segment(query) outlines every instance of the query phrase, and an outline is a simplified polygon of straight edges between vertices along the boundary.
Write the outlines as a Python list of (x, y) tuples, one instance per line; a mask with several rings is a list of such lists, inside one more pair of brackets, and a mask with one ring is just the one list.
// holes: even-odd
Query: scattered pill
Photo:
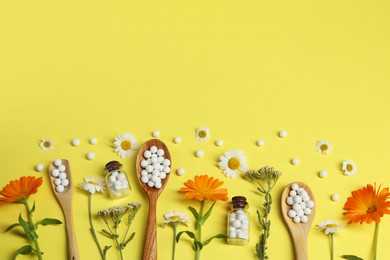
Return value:
[(95, 145), (97, 143), (97, 139), (95, 137), (91, 137), (93, 138), (90, 138), (89, 142), (91, 145)]
[(38, 164), (35, 166), (35, 170), (38, 172), (39, 172), (43, 171), (44, 167), (43, 164)]
[(72, 146), (79, 146), (80, 144), (80, 139), (76, 138), (74, 138), (74, 140), (73, 138), (71, 142)]
[(333, 202), (334, 201), (338, 201), (339, 199), (339, 195), (337, 194), (332, 194), (331, 198)]
[(155, 137), (159, 137), (160, 136), (160, 132), (156, 130), (152, 132), (152, 136)]
[(218, 140), (215, 142), (216, 146), (220, 147), (223, 146), (223, 141), (222, 140)]
[(265, 145), (265, 144), (264, 140), (259, 140), (256, 142), (257, 146), (261, 147)]
[(174, 140), (173, 140), (175, 144), (177, 144), (181, 143), (181, 137), (175, 137)]
[(283, 138), (287, 136), (287, 131), (285, 130), (281, 130), (281, 132), (280, 130), (278, 134), (279, 136), (279, 137)]
[(176, 172), (177, 174), (177, 175), (181, 176), (184, 175), (185, 171), (183, 168), (178, 168)]
[(203, 156), (204, 154), (205, 153), (201, 150), (197, 150), (195, 153), (195, 156), (198, 157), (198, 158)]
[(86, 156), (88, 160), (93, 160), (95, 158), (95, 154), (92, 152), (88, 152)]
[(58, 166), (57, 167), (61, 165), (62, 165), (62, 160), (61, 159), (57, 159), (53, 162), (54, 166)]
[(323, 178), (327, 177), (328, 174), (327, 171), (323, 170), (319, 172), (319, 177)]
[(300, 162), (301, 161), (297, 158), (293, 158), (291, 161), (292, 164), (295, 165), (299, 164)]

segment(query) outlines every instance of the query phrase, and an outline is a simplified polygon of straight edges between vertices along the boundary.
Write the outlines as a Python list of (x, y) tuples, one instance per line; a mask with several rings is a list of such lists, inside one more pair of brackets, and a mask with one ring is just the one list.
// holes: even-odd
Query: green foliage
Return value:
[(24, 246), (23, 246), (16, 251), (12, 259), (15, 260), (17, 256), (21, 254), (22, 255), (27, 255), (32, 253), (33, 251), (33, 249), (31, 245), (26, 245)]
[(363, 260), (365, 259), (352, 255), (343, 255), (340, 257), (346, 259), (351, 260)]

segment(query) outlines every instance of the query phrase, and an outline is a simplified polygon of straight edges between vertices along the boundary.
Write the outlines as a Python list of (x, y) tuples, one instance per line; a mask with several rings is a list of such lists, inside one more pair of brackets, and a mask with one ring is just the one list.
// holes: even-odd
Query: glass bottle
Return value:
[(130, 194), (131, 188), (130, 183), (127, 176), (126, 172), (122, 169), (122, 165), (120, 162), (116, 161), (111, 161), (106, 164), (105, 169), (106, 176), (105, 179), (107, 187), (108, 190), (111, 198), (115, 199), (122, 198)]
[(248, 210), (247, 212), (248, 207), (248, 203), (246, 202), (246, 198), (242, 196), (234, 196), (230, 205), (230, 210), (228, 214), (227, 229), (227, 241), (229, 244), (240, 245), (244, 245), (249, 242), (249, 238), (250, 216)]

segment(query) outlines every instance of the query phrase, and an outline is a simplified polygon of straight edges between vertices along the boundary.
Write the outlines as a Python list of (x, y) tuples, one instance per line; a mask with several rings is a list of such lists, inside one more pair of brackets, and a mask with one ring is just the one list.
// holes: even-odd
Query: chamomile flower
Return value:
[(327, 154), (332, 150), (332, 146), (329, 141), (323, 140), (321, 140), (317, 142), (317, 151), (322, 153), (323, 154)]
[(165, 225), (172, 223), (172, 224), (179, 223), (177, 224), (181, 223), (187, 226), (187, 224), (185, 224), (190, 222), (188, 215), (185, 213), (180, 212), (176, 210), (173, 210), (175, 211), (165, 213), (164, 216), (165, 219), (160, 226), (165, 227)]
[(205, 127), (202, 126), (202, 127), (197, 128), (196, 131), (195, 136), (198, 141), (203, 142), (207, 141), (210, 137), (209, 129)]
[(248, 169), (247, 162), (246, 164), (247, 158), (241, 150), (230, 150), (226, 152), (225, 151), (224, 155), (220, 156), (220, 160), (218, 164), (219, 168), (222, 170), (224, 170), (224, 174), (228, 177), (233, 178), (237, 177), (238, 173), (238, 171), (246, 172)]
[(356, 173), (357, 169), (357, 168), (354, 162), (350, 160), (344, 160), (342, 164), (342, 169), (344, 172), (344, 174), (350, 176)]
[(331, 234), (337, 233), (336, 232), (344, 227), (344, 225), (338, 225), (338, 222), (335, 220), (325, 220), (327, 221), (323, 221), (317, 224), (317, 227), (319, 231), (324, 231), (326, 235)]
[(133, 134), (127, 133), (124, 134), (116, 137), (115, 138), (114, 146), (115, 148), (115, 152), (117, 152), (119, 157), (123, 158), (132, 156), (134, 152), (132, 151), (138, 149), (138, 142), (136, 138)]
[(91, 194), (93, 194), (96, 192), (100, 192), (102, 193), (105, 188), (105, 181), (102, 179), (97, 178), (93, 177), (88, 177), (90, 178), (84, 178), (84, 182), (83, 182), (78, 186), (82, 189), (87, 191)]
[(54, 141), (52, 139), (48, 138), (43, 138), (40, 142), (39, 147), (40, 145), (40, 148), (44, 151), (49, 151), (54, 149)]

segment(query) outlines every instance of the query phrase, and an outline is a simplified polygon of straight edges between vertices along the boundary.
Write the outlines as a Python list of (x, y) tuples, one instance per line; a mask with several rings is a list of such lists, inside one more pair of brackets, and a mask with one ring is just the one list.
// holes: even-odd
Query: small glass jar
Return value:
[(131, 191), (131, 187), (126, 173), (122, 168), (122, 164), (117, 161), (111, 161), (106, 164), (105, 169), (106, 176), (105, 179), (108, 190), (111, 198), (116, 199), (122, 198), (128, 195)]
[(242, 196), (234, 196), (230, 205), (231, 209), (228, 214), (227, 229), (227, 241), (229, 244), (240, 245), (244, 245), (249, 242), (249, 238), (250, 216), (248, 210), (247, 212), (248, 207), (248, 203), (246, 202), (246, 198)]

